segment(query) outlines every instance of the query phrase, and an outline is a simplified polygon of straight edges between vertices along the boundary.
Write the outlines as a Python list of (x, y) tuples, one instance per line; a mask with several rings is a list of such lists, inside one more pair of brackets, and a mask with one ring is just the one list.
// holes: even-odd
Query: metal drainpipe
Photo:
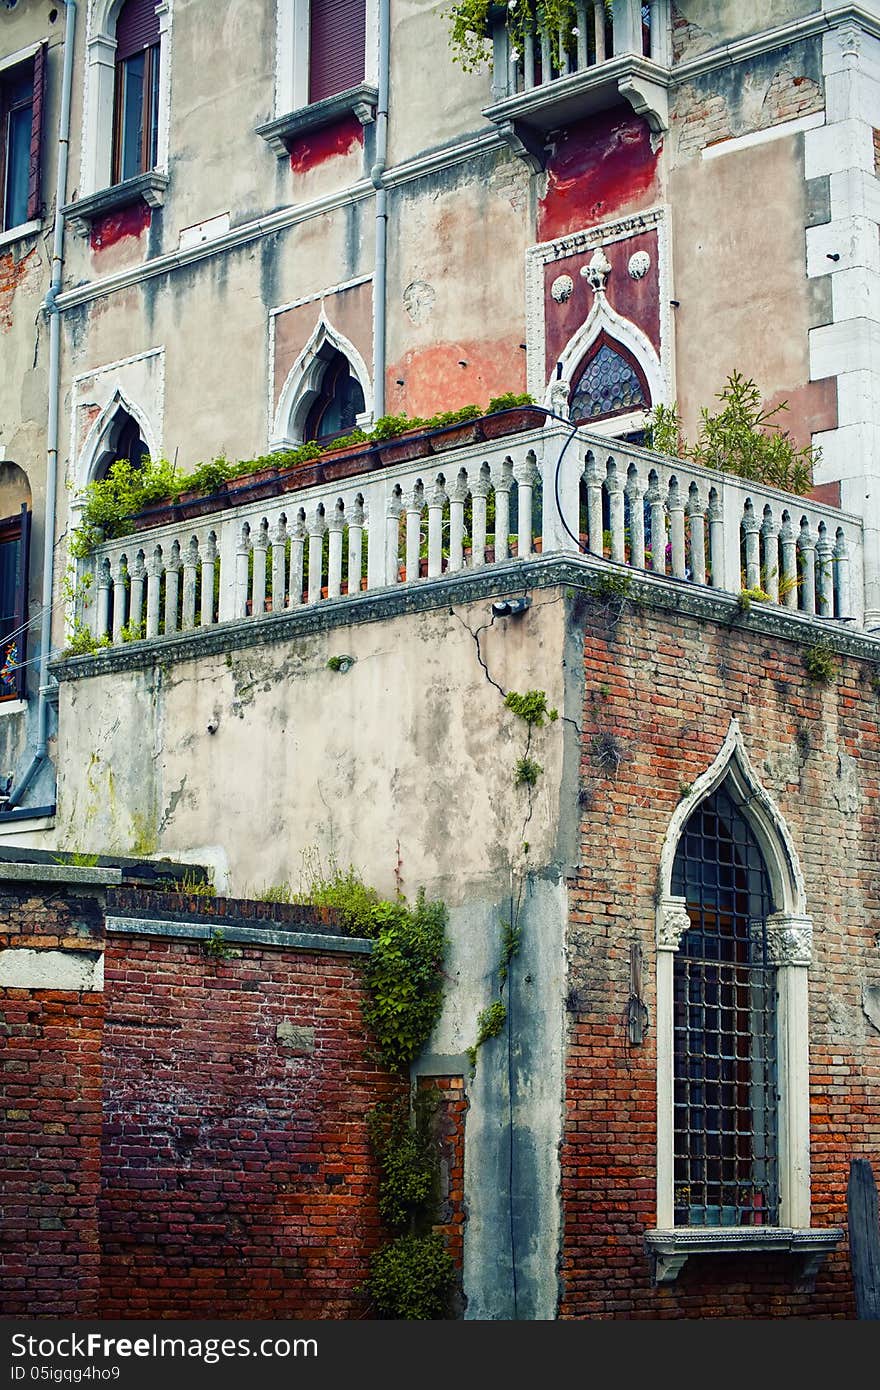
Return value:
[(387, 191), (384, 185), (387, 151), (390, 55), (390, 0), (379, 0), (378, 101), (376, 120), (376, 158), (370, 173), (371, 180), (376, 190), (375, 231), (375, 260), (373, 294), (374, 396), (374, 420), (385, 415), (386, 318), (387, 254)]
[(48, 689), (48, 666), (51, 644), (54, 543), (58, 460), (60, 371), (60, 319), (56, 299), (62, 283), (64, 228), (63, 206), (66, 200), (75, 32), (77, 12), (76, 0), (64, 0), (66, 11), (63, 76), (58, 144), (58, 163), (56, 184), (51, 284), (42, 307), (49, 320), (49, 366), (46, 486), (38, 701), (36, 750), (29, 766), (9, 795), (6, 805), (9, 810), (20, 802), (33, 779), (47, 759)]

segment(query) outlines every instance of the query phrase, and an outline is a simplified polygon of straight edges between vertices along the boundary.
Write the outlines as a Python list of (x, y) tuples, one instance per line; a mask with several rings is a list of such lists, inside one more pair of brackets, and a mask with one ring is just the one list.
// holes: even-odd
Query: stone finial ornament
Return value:
[(607, 279), (613, 269), (604, 252), (603, 248), (599, 247), (594, 252), (588, 265), (581, 268), (581, 275), (587, 279), (594, 293), (604, 293)]

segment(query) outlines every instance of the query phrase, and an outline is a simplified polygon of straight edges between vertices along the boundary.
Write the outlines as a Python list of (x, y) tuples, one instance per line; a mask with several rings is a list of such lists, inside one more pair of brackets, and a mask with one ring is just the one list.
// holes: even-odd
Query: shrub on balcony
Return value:
[[(528, 33), (549, 39), (553, 62), (558, 65), (560, 40), (562, 34), (566, 51), (573, 53), (577, 46), (578, 31), (576, 0), (514, 0), (508, 4), (493, 3), (489, 0), (460, 0), (445, 12), (450, 24), (450, 43), (453, 59), (466, 71), (478, 70), (490, 61), (492, 54), (491, 36), (493, 23), (504, 22), (513, 50), (521, 54)], [(612, 0), (605, 0), (605, 10), (611, 14)], [(591, 30), (587, 37), (591, 41)]]
[(788, 431), (781, 428), (775, 417), (788, 408), (786, 400), (769, 410), (763, 407), (761, 393), (755, 382), (734, 370), (717, 396), (722, 408), (712, 414), (706, 406), (701, 409), (700, 434), (695, 444), (691, 446), (681, 431), (681, 422), (676, 407), (656, 406), (650, 419), (648, 446), (707, 468), (732, 473), (747, 480), (760, 482), (800, 496), (808, 493), (812, 485), (813, 470), (822, 452), (811, 446), (799, 447)]

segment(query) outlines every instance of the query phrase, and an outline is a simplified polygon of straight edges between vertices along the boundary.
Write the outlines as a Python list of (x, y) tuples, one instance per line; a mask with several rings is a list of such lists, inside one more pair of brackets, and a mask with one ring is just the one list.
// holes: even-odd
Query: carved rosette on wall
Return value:
[(771, 963), (778, 967), (796, 966), (809, 967), (812, 962), (813, 924), (811, 918), (788, 915), (780, 913), (768, 917), (766, 923), (767, 952)]
[(657, 908), (656, 931), (658, 950), (677, 952), (684, 933), (690, 929), (691, 923), (684, 898), (670, 897), (662, 899)]

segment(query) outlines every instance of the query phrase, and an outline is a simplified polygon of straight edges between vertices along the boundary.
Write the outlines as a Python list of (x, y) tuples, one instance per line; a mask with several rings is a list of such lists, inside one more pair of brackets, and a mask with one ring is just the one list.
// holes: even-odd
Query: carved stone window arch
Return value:
[(600, 419), (629, 414), (637, 410), (649, 410), (652, 404), (650, 388), (642, 366), (632, 352), (603, 328), (573, 374), (569, 406), (570, 419), (579, 424), (591, 425)]
[(334, 433), (344, 433), (356, 427), (369, 429), (372, 418), (372, 388), (366, 364), (352, 342), (336, 329), (322, 313), (311, 337), (291, 368), (281, 392), (276, 409), (270, 448), (277, 450), (293, 447), (316, 435), (308, 433), (321, 409), (322, 398), (335, 379), (337, 388), (345, 385), (340, 379), (346, 365), (351, 384), (347, 393), (349, 401), (360, 405), (350, 425)]
[(351, 370), (348, 360), (342, 353), (334, 350), (326, 363), (318, 392), (305, 420), (304, 431), (305, 440), (327, 441), (352, 431), (363, 414), (365, 406), (363, 389)]
[(150, 448), (143, 438), (140, 424), (128, 410), (120, 404), (117, 408), (102, 441), (102, 448), (92, 467), (92, 480), (97, 481), (106, 478), (110, 470), (116, 462), (124, 459), (136, 466), (142, 466), (144, 458), (150, 455)]
[[(688, 1254), (761, 1248), (784, 1249), (802, 1253), (812, 1273), (843, 1232), (813, 1230), (810, 1225), (809, 1035), (807, 974), (812, 958), (812, 921), (807, 914), (805, 888), (796, 848), (781, 813), (759, 780), (750, 761), (738, 722), (733, 718), (719, 754), (675, 810), (661, 852), (656, 920), (657, 974), (657, 1230), (646, 1233), (658, 1281), (675, 1279)], [(752, 1200), (746, 1225), (741, 1214), (713, 1212), (707, 1221), (705, 1207), (721, 1208), (725, 1203), (704, 1200), (702, 1216), (684, 1211), (695, 1204), (676, 1199), (676, 1133), (683, 1128), (675, 1110), (687, 1101), (676, 1073), (676, 991), (682, 1009), (681, 980), (688, 972), (675, 961), (683, 942), (693, 955), (693, 933), (704, 926), (697, 901), (685, 886), (682, 841), (700, 821), (716, 816), (721, 799), (740, 826), (739, 868), (729, 854), (734, 894), (740, 894), (738, 921), (726, 925), (740, 941), (731, 954), (759, 951), (766, 977), (759, 988), (769, 988), (769, 974), (775, 975), (776, 1005), (771, 1038), (757, 1069), (775, 1067), (778, 1107), (774, 1122), (778, 1141), (775, 1161), (778, 1174), (771, 1206)], [(742, 1008), (752, 1018), (758, 995)], [(723, 855), (713, 851), (718, 876)], [(758, 918), (750, 916), (757, 902), (761, 904)], [(764, 1083), (761, 1075), (752, 1077), (752, 1086)], [(769, 1219), (756, 1215), (764, 1207)]]

